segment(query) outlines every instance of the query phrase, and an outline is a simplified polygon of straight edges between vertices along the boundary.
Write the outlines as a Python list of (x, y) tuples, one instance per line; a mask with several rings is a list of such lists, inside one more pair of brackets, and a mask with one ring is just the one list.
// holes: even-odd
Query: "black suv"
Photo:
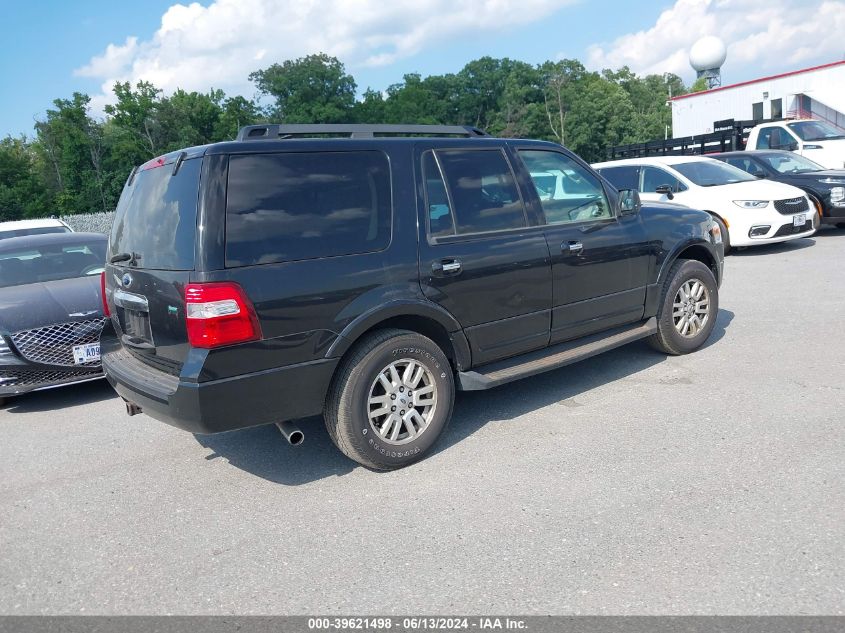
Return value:
[(104, 299), (114, 327), (102, 339), (102, 368), (132, 414), (142, 412), (191, 432), (205, 434), (276, 422), (293, 444), (303, 435), (290, 421), (322, 413), (331, 438), (346, 455), (371, 469), (388, 470), (408, 465), (426, 455), (450, 419), (456, 390), (482, 390), (562, 366), (644, 337), (664, 353), (683, 354), (702, 346), (715, 325), (724, 258), (719, 230), (707, 213), (655, 203), (641, 205), (636, 191), (617, 191), (571, 151), (549, 142), (492, 138), (472, 128), (443, 126), (269, 125), (242, 128), (237, 140), (173, 152), (133, 170), (118, 204), (103, 281)]

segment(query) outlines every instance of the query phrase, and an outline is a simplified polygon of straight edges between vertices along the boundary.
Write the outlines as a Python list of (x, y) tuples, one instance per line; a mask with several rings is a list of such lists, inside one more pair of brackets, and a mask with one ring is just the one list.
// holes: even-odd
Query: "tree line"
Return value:
[(672, 121), (667, 98), (688, 92), (683, 82), (676, 74), (637, 76), (626, 67), (616, 71), (590, 72), (577, 60), (548, 61), (537, 66), (511, 59), (485, 57), (469, 62), (458, 73), (426, 76), (409, 74), (383, 92), (369, 89), (358, 99), (358, 85), (340, 60), (321, 53), (262, 68), (248, 75), (262, 97), (255, 99), (227, 95), (220, 89), (203, 93), (178, 90), (168, 96), (149, 82), (115, 83), (113, 104), (106, 106), (104, 120), (95, 119), (89, 112), (90, 96), (80, 93), (56, 101), (35, 124), (33, 135), (0, 139), (0, 221), (54, 215), (68, 215), (113, 210), (131, 168), (172, 150), (234, 138), (240, 126), (266, 122), (297, 123), (406, 123), (471, 125), (498, 136), (546, 139), (562, 143), (588, 161), (600, 160), (608, 146), (662, 138)]

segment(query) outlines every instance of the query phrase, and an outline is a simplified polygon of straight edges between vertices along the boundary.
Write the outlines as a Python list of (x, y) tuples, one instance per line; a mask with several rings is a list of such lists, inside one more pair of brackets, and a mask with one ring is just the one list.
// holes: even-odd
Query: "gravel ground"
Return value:
[(318, 419), (303, 422), (307, 442), (297, 449), (286, 445), (273, 426), (201, 438), (141, 416), (129, 418), (104, 381), (17, 398), (0, 413), (0, 613), (9, 614), (478, 614), (842, 614), (845, 610), (845, 489), (843, 485), (845, 382), (841, 320), (845, 316), (844, 231), (824, 230), (813, 238), (729, 256), (717, 327), (706, 348), (690, 356), (666, 358), (637, 343), (570, 367), (487, 392), (460, 394), (452, 425), (430, 458), (398, 473), (375, 474), (353, 464), (334, 449)]

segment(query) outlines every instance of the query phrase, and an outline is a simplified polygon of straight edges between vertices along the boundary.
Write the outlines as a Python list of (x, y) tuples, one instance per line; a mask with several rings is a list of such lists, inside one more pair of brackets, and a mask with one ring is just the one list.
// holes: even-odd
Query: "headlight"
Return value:
[(770, 201), (764, 200), (734, 200), (733, 203), (738, 206), (742, 208), (751, 209), (758, 209), (767, 207)]
[(819, 182), (826, 184), (839, 185), (845, 185), (845, 178), (833, 178), (829, 177), (820, 180)]
[(845, 187), (835, 187), (831, 189), (831, 203), (837, 206), (842, 206), (845, 201)]

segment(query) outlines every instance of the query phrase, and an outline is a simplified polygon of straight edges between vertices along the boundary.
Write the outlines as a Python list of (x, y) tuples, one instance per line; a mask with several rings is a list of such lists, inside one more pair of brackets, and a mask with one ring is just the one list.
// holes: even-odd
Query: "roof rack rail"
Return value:
[(236, 141), (271, 140), (308, 136), (324, 136), (358, 138), (373, 138), (377, 136), (405, 136), (409, 135), (432, 136), (454, 136), (476, 138), (490, 136), (485, 132), (472, 126), (430, 125), (357, 124), (266, 124), (240, 127)]

